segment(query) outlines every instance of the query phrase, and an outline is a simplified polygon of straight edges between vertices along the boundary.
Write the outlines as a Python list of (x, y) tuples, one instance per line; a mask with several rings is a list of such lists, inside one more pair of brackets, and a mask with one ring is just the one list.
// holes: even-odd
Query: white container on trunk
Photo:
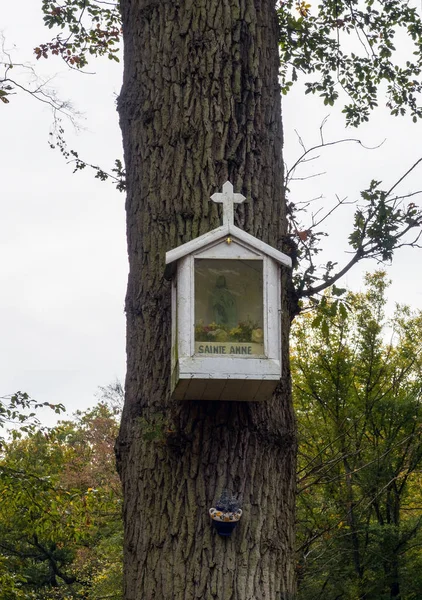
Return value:
[(234, 203), (244, 202), (244, 196), (233, 193), (232, 183), (225, 182), (222, 194), (214, 194), (210, 199), (223, 203), (223, 225), (166, 253), (166, 277), (172, 279), (172, 325), (171, 386), (173, 399), (181, 400), (261, 401), (271, 397), (281, 375), (281, 267), (291, 267), (291, 258), (235, 226), (233, 220)]

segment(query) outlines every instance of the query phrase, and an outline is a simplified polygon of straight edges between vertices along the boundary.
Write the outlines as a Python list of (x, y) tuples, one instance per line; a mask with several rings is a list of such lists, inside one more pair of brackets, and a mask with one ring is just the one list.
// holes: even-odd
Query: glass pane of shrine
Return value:
[(243, 357), (264, 355), (263, 307), (263, 260), (195, 259), (195, 353), (206, 356), (227, 355)]

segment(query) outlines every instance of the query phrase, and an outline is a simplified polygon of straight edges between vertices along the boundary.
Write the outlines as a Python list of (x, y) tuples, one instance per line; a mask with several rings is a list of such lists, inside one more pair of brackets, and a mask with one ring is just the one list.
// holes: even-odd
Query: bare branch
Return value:
[(313, 160), (311, 159), (305, 159), (309, 154), (318, 149), (324, 148), (344, 143), (355, 143), (367, 150), (373, 150), (381, 147), (385, 140), (376, 146), (371, 147), (364, 145), (360, 139), (356, 138), (347, 138), (330, 142), (324, 142), (322, 129), (326, 122), (327, 118), (326, 116), (320, 128), (321, 143), (313, 146), (308, 149), (307, 150), (302, 139), (296, 130), (295, 131), (298, 137), (300, 145), (303, 149), (303, 153), (295, 162), (291, 168), (286, 171), (286, 186), (292, 179), (292, 174), (299, 165), (307, 160)]
[[(5, 105), (10, 102), (9, 97), (16, 94), (18, 90), (22, 91), (38, 101), (51, 107), (53, 114), (59, 113), (64, 116), (71, 122), (74, 127), (77, 127), (77, 120), (80, 116), (73, 107), (70, 101), (60, 99), (54, 89), (49, 87), (54, 77), (46, 79), (40, 77), (31, 64), (14, 62), (10, 52), (6, 49), (4, 36), (0, 33), (0, 67), (3, 71), (0, 75), (0, 99)], [(11, 77), (11, 71), (17, 71), (17, 76)]]
[[(411, 241), (403, 241), (404, 237), (412, 230), (421, 228), (422, 222), (422, 211), (413, 202), (405, 206), (403, 201), (418, 195), (420, 191), (393, 197), (389, 197), (399, 184), (422, 163), (422, 158), (419, 158), (390, 188), (386, 193), (378, 188), (379, 182), (371, 182), (370, 188), (360, 193), (366, 204), (356, 207), (354, 229), (349, 238), (350, 245), (355, 249), (352, 257), (342, 269), (330, 276), (326, 276), (322, 282), (318, 285), (303, 286), (297, 290), (298, 297), (310, 297), (320, 293), (334, 284), (357, 263), (365, 258), (373, 258), (381, 262), (391, 261), (394, 250), (405, 246), (418, 247), (422, 232), (418, 231)], [(339, 200), (337, 205), (316, 224), (319, 224), (341, 205)], [(305, 282), (306, 270), (301, 281)], [(310, 227), (314, 227), (315, 223)]]
[[(386, 194), (387, 197), (391, 194), (394, 189), (409, 175), (422, 161), (422, 157), (421, 156), (408, 170), (390, 189)], [(410, 195), (406, 196), (404, 197), (410, 197), (408, 196)]]

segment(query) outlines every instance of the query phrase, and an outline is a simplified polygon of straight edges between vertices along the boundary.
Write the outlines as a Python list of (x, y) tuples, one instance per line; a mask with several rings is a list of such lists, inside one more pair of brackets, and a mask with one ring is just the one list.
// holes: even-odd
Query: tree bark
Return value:
[[(163, 278), (165, 252), (220, 225), (218, 209), (208, 198), (228, 179), (249, 201), (236, 209), (235, 224), (282, 251), (286, 227), (283, 178), (281, 114), (278, 75), (278, 28), (274, 0), (121, 0), (125, 59), (123, 88), (118, 103), (127, 172), (127, 230), (130, 270), (126, 302), (127, 326), (127, 369), (125, 406), (116, 450), (124, 494), (125, 547), (125, 600), (253, 600), (286, 600), (294, 597), (293, 541), (296, 443), (288, 355), (290, 312), (288, 293), (290, 274), (283, 272), (282, 313), (283, 362), (281, 382), (270, 403), (216, 402), (175, 402), (170, 399), (170, 285)], [(225, 487), (242, 499), (243, 517), (230, 538), (220, 538), (211, 526), (208, 510)]]

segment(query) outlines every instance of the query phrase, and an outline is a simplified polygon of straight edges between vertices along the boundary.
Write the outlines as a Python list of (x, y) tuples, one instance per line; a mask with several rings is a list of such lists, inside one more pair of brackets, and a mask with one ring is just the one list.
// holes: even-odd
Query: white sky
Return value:
[[(0, 106), (0, 168), (1, 176), (0, 199), (0, 396), (22, 390), (38, 400), (64, 403), (70, 412), (94, 404), (96, 388), (117, 379), (125, 380), (125, 322), (123, 309), (127, 274), (124, 198), (111, 184), (97, 181), (88, 170), (75, 174), (59, 153), (48, 148), (48, 134), (52, 119), (49, 109), (20, 93), (11, 99), (10, 104)], [(93, 76), (67, 71), (59, 59), (34, 62), (32, 48), (49, 39), (49, 31), (43, 27), (39, 1), (22, 0), (5, 4), (0, 9), (1, 27), (14, 61), (33, 62), (41, 75), (56, 75), (51, 84), (62, 98), (69, 98), (84, 117), (80, 123), (85, 129), (78, 134), (65, 124), (69, 146), (75, 148), (83, 158), (109, 168), (122, 153), (115, 101), (120, 88), (121, 66), (103, 59), (89, 67), (97, 73)], [(353, 145), (342, 145), (319, 152), (321, 158), (310, 165), (311, 172), (327, 171), (325, 176), (291, 184), (290, 199), (295, 202), (324, 194), (326, 206), (335, 196), (355, 198), (371, 179), (381, 179), (388, 188), (422, 155), (422, 124), (414, 125), (407, 119), (390, 117), (380, 110), (366, 127), (344, 132), (342, 116), (333, 110), (324, 132), (327, 141), (344, 137), (358, 137), (369, 147), (386, 140), (381, 149), (368, 152)], [(318, 143), (320, 122), (328, 112), (316, 99), (305, 95), (299, 87), (284, 100), (285, 157), (290, 166), (301, 152), (294, 130), (298, 131), (308, 146)], [(390, 292), (390, 308), (397, 302), (404, 302), (422, 309), (422, 287), (419, 279), (421, 250), (400, 250), (388, 272), (394, 283)], [(330, 234), (327, 243), (331, 254), (326, 259), (346, 261), (344, 238), (350, 230), (351, 209), (335, 215), (328, 227)], [(361, 287), (363, 272), (375, 266), (366, 263), (343, 281), (355, 290)], [(404, 193), (421, 188), (422, 171), (421, 167), (399, 189)]]
[[(20, 93), (8, 105), (0, 105), (1, 132), (0, 245), (0, 354), (1, 358), (0, 396), (22, 389), (38, 400), (64, 404), (70, 412), (93, 404), (97, 387), (119, 378), (123, 381), (125, 370), (125, 340), (124, 299), (127, 274), (124, 203), (124, 195), (116, 191), (111, 184), (97, 181), (88, 170), (74, 174), (58, 151), (51, 150), (48, 145), (48, 134), (52, 119), (50, 109)], [(122, 153), (115, 101), (120, 88), (121, 66), (106, 60), (95, 64), (96, 77), (67, 71), (60, 60), (36, 61), (36, 69), (48, 75), (58, 73), (51, 84), (62, 98), (69, 98), (84, 115), (80, 123), (85, 130), (76, 135), (70, 124), (65, 124), (69, 146), (79, 151), (85, 159), (109, 168)], [(48, 39), (50, 33), (43, 25), (39, 2), (25, 0), (8, 4), (0, 9), (2, 26), (7, 48), (17, 45), (11, 54), (16, 61), (33, 62), (32, 48)]]

